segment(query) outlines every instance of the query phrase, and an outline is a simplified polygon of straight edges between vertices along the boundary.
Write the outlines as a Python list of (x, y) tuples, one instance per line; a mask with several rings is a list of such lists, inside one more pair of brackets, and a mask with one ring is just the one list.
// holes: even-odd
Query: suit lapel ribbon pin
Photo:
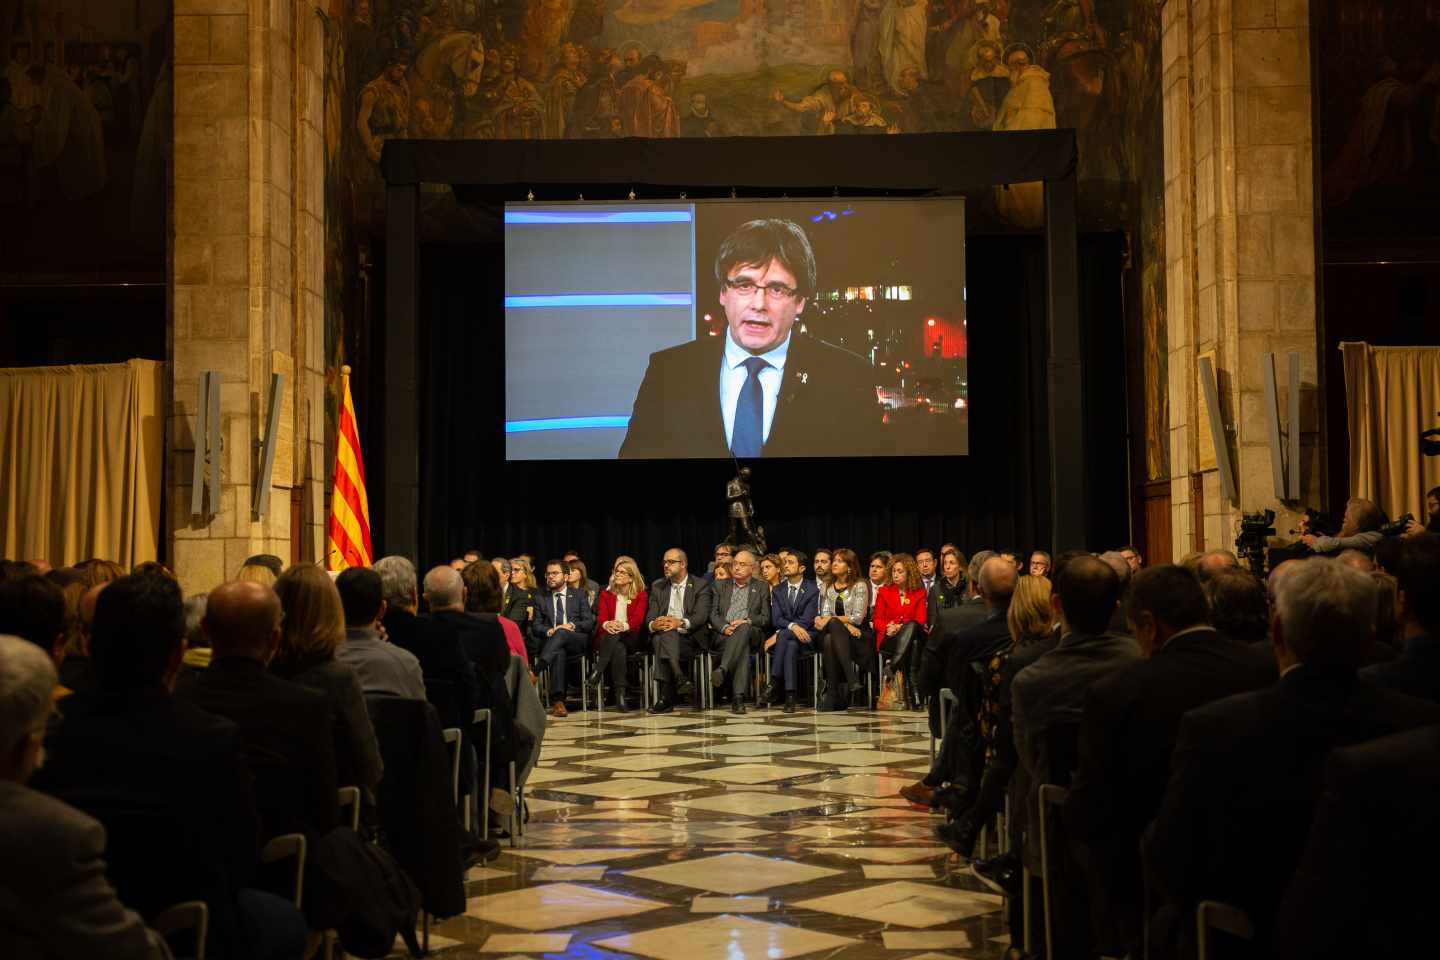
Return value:
[(800, 381), (802, 385), (808, 383), (808, 372), (801, 371), (799, 375)]

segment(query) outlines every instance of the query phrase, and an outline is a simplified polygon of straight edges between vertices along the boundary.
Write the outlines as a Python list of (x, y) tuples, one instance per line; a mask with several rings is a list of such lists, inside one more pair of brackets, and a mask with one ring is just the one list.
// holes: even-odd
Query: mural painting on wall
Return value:
[(0, 271), (163, 271), (167, 155), (170, 139), (169, 0), (144, 0), (120, 5), (109, 0), (0, 0), (0, 47), (8, 58), (0, 78), (0, 218), (23, 228), (0, 231)]
[(1315, 5), (1319, 44), (1321, 191), (1326, 240), (1356, 240), (1368, 237), (1435, 236), (1440, 208), (1440, 5), (1432, 0), (1323, 0)]
[[(350, 0), (349, 21), (357, 174), (372, 181), (383, 141), (392, 138), (570, 138), (783, 135), (882, 135), (910, 132), (1034, 129), (1073, 126), (1080, 132), (1082, 181), (1109, 186), (1110, 223), (1119, 223), (1134, 169), (1125, 135), (1159, 48), (1159, 0), (484, 0)], [(1007, 224), (1029, 228), (1039, 224), (1038, 189), (998, 190), (987, 206)]]

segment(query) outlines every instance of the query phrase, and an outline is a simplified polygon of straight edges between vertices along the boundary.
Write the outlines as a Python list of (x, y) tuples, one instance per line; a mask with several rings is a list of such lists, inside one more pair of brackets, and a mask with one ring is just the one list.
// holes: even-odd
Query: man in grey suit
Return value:
[(710, 584), (688, 573), (688, 559), (683, 550), (672, 548), (663, 555), (664, 577), (652, 584), (646, 617), (654, 648), (657, 678), (665, 685), (665, 691), (651, 709), (652, 714), (672, 712), (676, 698), (688, 694), (692, 687), (681, 668), (682, 655), (692, 657), (703, 643), (708, 629), (713, 597)]
[(172, 954), (163, 940), (120, 902), (108, 880), (102, 855), (107, 840), (101, 823), (59, 801), (24, 785), (43, 760), (43, 746), (57, 675), (50, 658), (38, 646), (13, 636), (0, 635), (0, 890), (0, 957), (105, 957), (120, 960), (169, 960)]
[(750, 679), (750, 655), (758, 650), (769, 621), (769, 591), (767, 585), (753, 577), (757, 562), (755, 554), (751, 549), (741, 548), (732, 555), (730, 579), (718, 581), (713, 587), (714, 596), (709, 622), (719, 644), (724, 644), (720, 665), (712, 672), (712, 687), (723, 688), (727, 677), (733, 682), (731, 713), (745, 714), (744, 695)]

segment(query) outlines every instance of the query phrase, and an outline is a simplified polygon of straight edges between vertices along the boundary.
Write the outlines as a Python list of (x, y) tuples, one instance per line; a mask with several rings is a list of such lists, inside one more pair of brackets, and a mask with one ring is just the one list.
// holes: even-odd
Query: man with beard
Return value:
[(501, 139), (533, 139), (541, 136), (544, 120), (544, 105), (534, 86), (517, 73), (518, 51), (513, 45), (507, 44), (500, 48), (500, 75), (498, 83), (499, 90), (494, 117), (494, 135)]
[(578, 135), (572, 128), (572, 118), (576, 99), (579, 91), (586, 83), (586, 76), (580, 69), (580, 50), (572, 43), (567, 43), (562, 46), (561, 60), (552, 73), (545, 97), (546, 118), (545, 123), (545, 138), (556, 139)]
[(666, 91), (667, 70), (664, 64), (657, 56), (651, 55), (643, 63), (644, 69), (621, 88), (619, 95), (619, 113), (626, 134), (630, 136), (664, 138), (680, 136), (678, 115), (673, 100)]
[(585, 137), (600, 137), (608, 135), (611, 117), (617, 117), (618, 105), (618, 90), (615, 76), (620, 67), (620, 62), (611, 48), (599, 48), (593, 52), (589, 63), (582, 69), (588, 80), (577, 92), (572, 109), (568, 136)]
[(902, 71), (900, 79), (901, 91), (903, 97), (898, 126), (904, 133), (929, 132), (945, 129), (948, 125), (945, 121), (947, 108), (944, 100), (935, 93), (942, 88), (922, 84), (918, 71), (911, 67)]
[(797, 113), (819, 113), (819, 119), (815, 134), (826, 135), (837, 133), (836, 122), (856, 112), (855, 104), (857, 93), (844, 72), (839, 70), (831, 70), (825, 81), (807, 96), (797, 101), (788, 100), (778, 88), (773, 91), (772, 98), (787, 109)]
[(718, 121), (709, 106), (707, 95), (702, 92), (691, 93), (689, 100), (689, 108), (686, 114), (680, 121), (681, 137), (706, 137), (718, 135)]

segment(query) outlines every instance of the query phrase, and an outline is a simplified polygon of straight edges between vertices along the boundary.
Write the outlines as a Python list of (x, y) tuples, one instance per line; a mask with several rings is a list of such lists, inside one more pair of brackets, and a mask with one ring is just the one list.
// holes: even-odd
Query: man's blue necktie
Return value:
[(770, 367), (768, 362), (758, 357), (750, 357), (744, 362), (748, 375), (739, 395), (736, 406), (732, 434), (732, 451), (735, 456), (753, 458), (760, 456), (763, 443), (763, 392), (758, 378), (761, 371)]

